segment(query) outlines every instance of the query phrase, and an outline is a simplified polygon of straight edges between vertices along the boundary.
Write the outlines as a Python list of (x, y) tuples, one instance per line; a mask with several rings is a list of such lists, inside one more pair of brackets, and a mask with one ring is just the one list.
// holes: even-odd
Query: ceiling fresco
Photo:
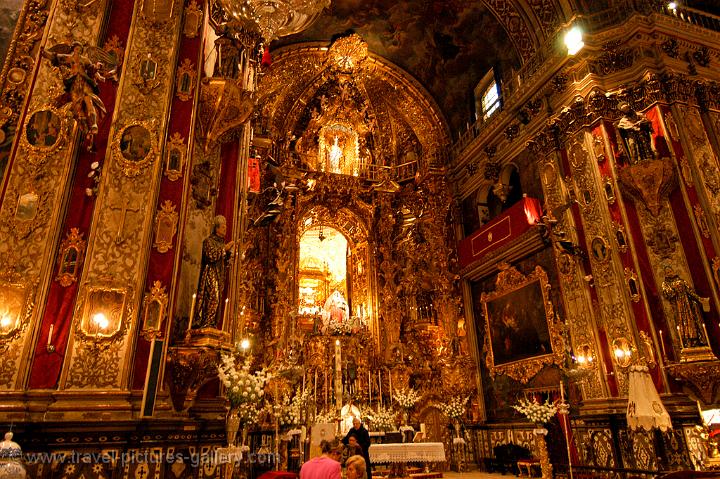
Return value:
[(472, 121), (473, 101), (472, 90), (489, 69), (498, 66), (505, 70), (518, 67), (520, 63), (514, 49), (503, 28), (480, 1), (456, 0), (334, 0), (330, 8), (305, 32), (284, 38), (274, 43), (273, 48), (285, 45), (310, 41), (320, 41), (330, 43), (333, 37), (351, 31), (360, 34), (369, 45), (370, 51), (395, 63), (419, 80), (433, 96), (442, 109), (454, 132), (464, 131), (467, 123)]

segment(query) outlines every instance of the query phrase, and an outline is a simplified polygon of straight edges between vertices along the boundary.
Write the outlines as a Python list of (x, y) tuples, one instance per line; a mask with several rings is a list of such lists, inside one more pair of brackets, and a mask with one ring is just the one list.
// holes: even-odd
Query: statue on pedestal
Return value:
[(213, 230), (209, 237), (204, 240), (202, 248), (202, 258), (199, 282), (197, 292), (197, 306), (192, 320), (192, 329), (211, 328), (221, 328), (221, 299), (224, 295), (227, 268), (232, 255), (233, 241), (226, 244), (224, 238), (227, 230), (226, 221), (223, 215), (219, 215), (214, 218)]
[(637, 112), (626, 102), (621, 101), (618, 106), (623, 115), (617, 124), (618, 129), (628, 155), (628, 160), (630, 164), (635, 164), (642, 161), (655, 159), (655, 153), (652, 144), (652, 137), (653, 129), (651, 123), (644, 114)]
[(677, 275), (671, 266), (667, 265), (664, 269), (665, 276), (662, 286), (663, 295), (671, 303), (675, 316), (676, 325), (680, 338), (682, 348), (708, 347), (708, 340), (703, 325), (703, 319), (702, 310), (708, 310), (708, 298), (701, 298), (689, 284)]

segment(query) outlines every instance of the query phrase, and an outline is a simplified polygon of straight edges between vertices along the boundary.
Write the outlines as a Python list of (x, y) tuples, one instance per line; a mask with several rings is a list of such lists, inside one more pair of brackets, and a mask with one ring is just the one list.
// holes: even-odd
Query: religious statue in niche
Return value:
[(215, 41), (215, 46), (217, 53), (215, 68), (213, 75), (216, 77), (220, 77), (228, 79), (236, 79), (239, 73), (239, 59), (240, 51), (235, 41), (230, 35), (225, 27), (220, 36)]
[(212, 203), (212, 197), (218, 193), (215, 187), (215, 178), (210, 163), (206, 161), (193, 166), (190, 182), (192, 186), (192, 196), (196, 203), (198, 209), (203, 209)]
[(95, 47), (84, 47), (79, 41), (71, 44), (63, 43), (42, 51), (43, 56), (51, 61), (54, 66), (59, 68), (64, 86), (64, 92), (55, 100), (58, 107), (69, 105), (73, 118), (78, 122), (80, 129), (85, 133), (91, 149), (93, 139), (98, 131), (98, 116), (106, 113), (106, 109), (99, 95), (98, 81), (105, 81), (109, 79), (117, 79), (117, 58), (102, 49)]
[(639, 162), (654, 159), (656, 155), (652, 143), (652, 136), (653, 130), (652, 125), (645, 115), (632, 109), (628, 102), (621, 101), (618, 106), (623, 115), (616, 125), (618, 129), (628, 156), (628, 163), (635, 164)]
[(708, 347), (708, 340), (704, 327), (702, 311), (709, 311), (709, 298), (701, 298), (689, 284), (678, 275), (670, 265), (665, 265), (664, 270), (665, 277), (662, 286), (662, 291), (665, 298), (671, 303), (675, 318), (675, 324), (679, 334), (682, 348)]
[(220, 328), (221, 312), (220, 303), (225, 291), (226, 272), (232, 255), (233, 241), (225, 243), (225, 237), (227, 229), (225, 216), (219, 215), (214, 218), (212, 234), (204, 240), (202, 248), (202, 256), (199, 282), (197, 290), (197, 305), (192, 322), (192, 329), (211, 328)]
[(336, 289), (327, 299), (325, 302), (322, 313), (323, 322), (325, 332), (329, 326), (331, 330), (336, 328), (333, 327), (349, 321), (349, 308), (347, 302), (341, 293)]

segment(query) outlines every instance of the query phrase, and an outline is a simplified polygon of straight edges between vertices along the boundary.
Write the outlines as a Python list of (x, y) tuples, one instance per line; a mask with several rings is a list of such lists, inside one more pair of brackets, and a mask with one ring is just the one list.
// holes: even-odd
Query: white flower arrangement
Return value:
[(218, 367), (218, 375), (226, 389), (226, 394), (233, 408), (249, 403), (254, 405), (256, 410), (264, 396), (264, 389), (266, 382), (271, 378), (264, 369), (251, 373), (249, 359), (245, 361), (241, 367), (238, 367), (234, 356), (223, 354), (221, 357), (221, 363)]
[(439, 407), (443, 413), (451, 419), (457, 419), (462, 418), (465, 414), (465, 407), (469, 398), (469, 397), (462, 398), (458, 396), (452, 398), (447, 402), (439, 404)]
[(408, 410), (412, 408), (420, 399), (420, 395), (418, 391), (414, 389), (410, 388), (407, 389), (403, 388), (404, 389), (394, 390), (394, 397), (399, 406), (404, 409)]
[(394, 423), (395, 423), (396, 412), (389, 408), (385, 408), (380, 406), (374, 411), (370, 411), (368, 418), (374, 430), (387, 432), (395, 429)]
[(540, 425), (548, 423), (557, 412), (557, 407), (548, 400), (544, 403), (540, 403), (535, 399), (531, 401), (526, 399), (519, 399), (519, 405), (511, 406), (516, 410), (525, 416), (534, 423)]
[(324, 411), (316, 415), (315, 420), (315, 424), (328, 423), (332, 423), (336, 422), (339, 418), (337, 412), (333, 410), (327, 410), (329, 411)]
[(310, 395), (310, 391), (308, 387), (302, 392), (298, 387), (292, 399), (287, 394), (284, 398), (278, 414), (278, 419), (281, 426), (288, 426), (293, 427), (301, 425), (301, 423), (303, 416), (303, 412), (307, 406)]

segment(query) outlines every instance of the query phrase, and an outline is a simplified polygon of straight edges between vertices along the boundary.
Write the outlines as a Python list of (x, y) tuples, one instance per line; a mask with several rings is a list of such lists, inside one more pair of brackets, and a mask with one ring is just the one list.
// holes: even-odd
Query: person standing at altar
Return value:
[(300, 472), (300, 479), (341, 479), (341, 465), (339, 461), (342, 455), (343, 447), (337, 439), (331, 442), (326, 440), (321, 441), (320, 445), (321, 449), (321, 456), (313, 458), (302, 465)]
[(342, 440), (343, 444), (348, 445), (351, 435), (355, 437), (359, 446), (362, 448), (362, 454), (366, 463), (367, 477), (372, 478), (370, 459), (369, 457), (370, 439), (369, 432), (364, 426), (359, 418), (355, 417), (353, 420), (353, 426)]
[(192, 329), (211, 328), (222, 328), (221, 319), (221, 299), (225, 293), (225, 284), (227, 268), (232, 255), (233, 241), (226, 243), (224, 239), (227, 231), (225, 216), (219, 215), (214, 218), (212, 234), (204, 240), (202, 248), (202, 259), (197, 294), (197, 303), (194, 316), (192, 320)]

